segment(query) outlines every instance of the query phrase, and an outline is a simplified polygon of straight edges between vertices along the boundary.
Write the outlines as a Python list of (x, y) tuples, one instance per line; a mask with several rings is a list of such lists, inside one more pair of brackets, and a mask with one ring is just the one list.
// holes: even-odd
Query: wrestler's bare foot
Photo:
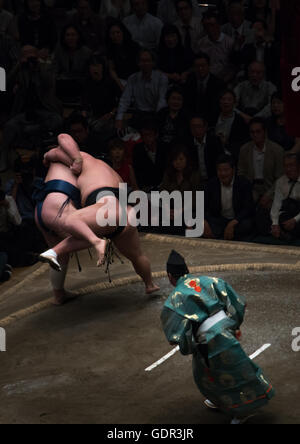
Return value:
[(95, 247), (96, 251), (97, 251), (99, 260), (98, 259), (97, 266), (99, 267), (103, 266), (105, 262), (105, 257), (107, 241), (101, 238)]
[(55, 306), (62, 306), (68, 303), (72, 302), (77, 299), (78, 296), (74, 294), (67, 292), (64, 290), (55, 290), (54, 293), (54, 297), (52, 303)]
[(150, 284), (152, 285), (146, 286), (146, 294), (149, 295), (150, 295), (154, 293), (159, 291), (160, 289), (161, 288), (154, 284)]

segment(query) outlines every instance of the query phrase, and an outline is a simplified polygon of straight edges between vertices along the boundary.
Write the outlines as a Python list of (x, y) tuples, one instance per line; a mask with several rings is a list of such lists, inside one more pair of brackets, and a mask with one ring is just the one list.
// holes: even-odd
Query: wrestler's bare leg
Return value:
[(114, 243), (120, 252), (122, 254), (131, 261), (136, 272), (143, 280), (145, 284), (146, 288), (146, 294), (151, 294), (160, 290), (158, 286), (154, 284), (152, 276), (151, 265), (149, 260), (146, 255), (142, 252), (139, 235), (136, 228), (129, 225), (125, 228), (124, 232), (113, 240)]

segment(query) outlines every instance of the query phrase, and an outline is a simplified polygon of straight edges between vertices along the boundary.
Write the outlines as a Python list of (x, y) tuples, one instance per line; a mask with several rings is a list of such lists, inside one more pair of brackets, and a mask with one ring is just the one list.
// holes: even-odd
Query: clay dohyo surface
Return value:
[[(178, 353), (151, 372), (145, 372), (146, 368), (172, 350), (165, 338), (160, 323), (160, 315), (164, 302), (171, 290), (167, 278), (158, 280), (161, 290), (155, 297), (145, 296), (142, 283), (134, 284), (86, 295), (75, 302), (60, 309), (49, 308), (18, 321), (7, 327), (7, 352), (0, 354), (1, 367), (0, 384), (0, 423), (73, 423), (128, 424), (219, 424), (228, 423), (228, 417), (208, 410), (203, 405), (203, 398), (195, 386), (192, 374), (191, 357), (184, 357)], [(292, 350), (292, 329), (300, 327), (299, 300), (300, 277), (298, 272), (260, 271), (206, 273), (226, 280), (240, 293), (246, 297), (248, 305), (247, 314), (242, 330), (242, 345), (249, 356), (267, 342), (273, 345), (256, 359), (274, 386), (277, 394), (268, 406), (259, 412), (249, 423), (286, 424), (299, 423), (300, 416), (299, 393), (300, 355)]]

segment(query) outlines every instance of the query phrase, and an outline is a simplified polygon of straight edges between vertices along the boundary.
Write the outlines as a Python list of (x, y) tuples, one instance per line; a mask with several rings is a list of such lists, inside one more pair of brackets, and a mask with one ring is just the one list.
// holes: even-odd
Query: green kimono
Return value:
[[(193, 354), (193, 370), (195, 381), (202, 394), (227, 414), (233, 417), (246, 416), (252, 411), (265, 405), (274, 395), (274, 390), (257, 365), (246, 354), (234, 334), (240, 327), (244, 318), (246, 304), (244, 298), (240, 296), (222, 279), (200, 276), (186, 275), (179, 280), (176, 287), (165, 304), (161, 317), (164, 331), (169, 342), (178, 344), (183, 355)], [(195, 338), (197, 330), (203, 322), (222, 310), (228, 315), (205, 332), (205, 346), (206, 354), (203, 353), (203, 347), (197, 343)]]

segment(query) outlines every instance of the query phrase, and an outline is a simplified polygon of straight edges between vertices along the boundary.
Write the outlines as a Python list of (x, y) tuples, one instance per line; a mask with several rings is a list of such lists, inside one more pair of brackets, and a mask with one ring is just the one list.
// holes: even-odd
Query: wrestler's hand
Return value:
[(236, 330), (235, 333), (235, 337), (239, 342), (241, 339), (242, 335), (241, 330)]
[(78, 176), (81, 174), (83, 165), (83, 160), (82, 158), (78, 158), (76, 159), (75, 159), (71, 167), (70, 168), (73, 173), (74, 174)]

